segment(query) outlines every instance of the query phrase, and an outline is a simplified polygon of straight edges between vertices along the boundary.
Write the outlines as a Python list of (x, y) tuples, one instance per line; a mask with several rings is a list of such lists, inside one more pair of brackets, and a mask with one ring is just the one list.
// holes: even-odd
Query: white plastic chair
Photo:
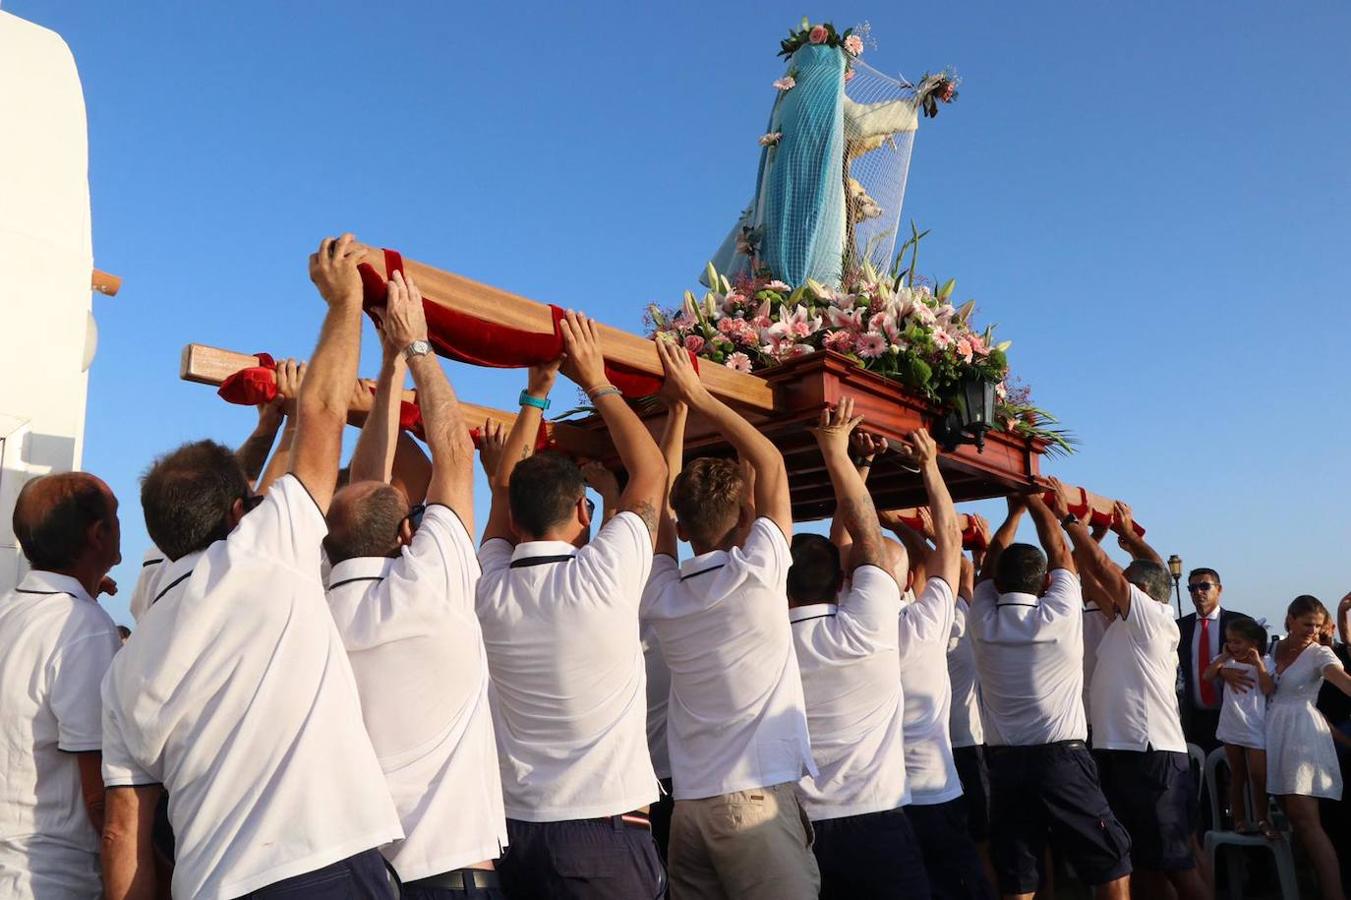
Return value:
[[(1206, 790), (1209, 795), (1212, 821), (1217, 828), (1206, 832), (1204, 846), (1212, 873), (1216, 870), (1216, 861), (1219, 848), (1223, 846), (1238, 848), (1256, 848), (1268, 851), (1274, 856), (1282, 900), (1300, 900), (1294, 862), (1288, 834), (1270, 841), (1261, 835), (1246, 835), (1230, 830), (1219, 830), (1219, 825), (1224, 821), (1217, 789), (1217, 771), (1220, 766), (1229, 767), (1224, 748), (1220, 746), (1206, 758), (1204, 770)], [(1230, 852), (1225, 855), (1229, 895), (1234, 900), (1243, 900), (1242, 883), (1243, 875), (1238, 853)], [(1245, 803), (1251, 820), (1251, 798), (1245, 788)]]
[(1207, 789), (1206, 785), (1205, 770), (1207, 757), (1205, 752), (1199, 745), (1189, 742), (1186, 746), (1196, 778), (1197, 801), (1199, 805), (1205, 795)]

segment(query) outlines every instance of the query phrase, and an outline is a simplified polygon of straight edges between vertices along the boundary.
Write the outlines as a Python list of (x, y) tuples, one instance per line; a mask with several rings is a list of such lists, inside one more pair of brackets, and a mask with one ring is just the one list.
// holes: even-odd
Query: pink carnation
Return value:
[(848, 354), (854, 349), (855, 339), (853, 334), (844, 330), (838, 330), (827, 333), (823, 342), (826, 349), (843, 354)]
[(740, 372), (750, 373), (752, 369), (751, 361), (748, 355), (743, 352), (734, 352), (728, 356), (725, 362), (725, 366)]
[(956, 341), (956, 350), (958, 354), (966, 363), (971, 363), (973, 355), (973, 349), (970, 340), (966, 338), (961, 338)]
[(811, 44), (822, 44), (828, 39), (828, 32), (824, 25), (816, 25), (810, 30), (808, 39)]
[(932, 332), (931, 338), (935, 346), (939, 349), (945, 349), (953, 344), (953, 340), (949, 334), (945, 331), (939, 329)]
[(705, 340), (702, 336), (692, 334), (685, 337), (683, 344), (686, 350), (693, 354), (697, 354), (705, 347)]
[(851, 35), (844, 39), (844, 48), (850, 55), (856, 57), (862, 54), (864, 47), (862, 39), (857, 35)]
[(885, 337), (875, 332), (868, 332), (859, 336), (857, 344), (858, 355), (863, 358), (875, 358), (881, 356), (886, 350), (888, 345)]
[(790, 294), (792, 290), (791, 286), (779, 280), (774, 280), (765, 285), (766, 289), (782, 294)]

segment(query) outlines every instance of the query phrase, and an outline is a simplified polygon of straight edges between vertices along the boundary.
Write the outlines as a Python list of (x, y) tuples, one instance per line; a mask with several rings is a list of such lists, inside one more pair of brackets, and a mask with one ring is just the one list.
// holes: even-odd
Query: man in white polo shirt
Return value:
[[(920, 847), (903, 806), (909, 801), (902, 722), (904, 706), (896, 625), (900, 609), (900, 586), (888, 565), (878, 517), (862, 477), (848, 459), (848, 433), (857, 423), (850, 420), (852, 399), (844, 398), (833, 413), (825, 413), (815, 435), (835, 490), (836, 508), (831, 530), (839, 545), (819, 534), (795, 534), (787, 588), (795, 649), (800, 669), (813, 751), (820, 774), (800, 780), (801, 799), (815, 831), (814, 851), (821, 871), (821, 898), (929, 898), (930, 891)], [(917, 432), (913, 439), (917, 454), (922, 456), (928, 436)]]
[[(502, 898), (492, 863), (507, 841), (500, 780), (488, 698), (488, 666), (474, 604), (479, 567), (472, 538), (473, 447), (454, 392), (429, 345), (421, 297), (413, 281), (395, 273), (381, 320), (383, 362), (373, 404), (351, 462), (351, 483), (336, 493), (328, 514), (329, 605), (351, 659), (366, 724), (402, 822), (405, 838), (381, 849), (402, 881), (402, 896), (411, 900), (472, 896)], [(413, 508), (405, 492), (390, 482), (405, 368), (412, 372), (433, 466), (424, 502)]]
[(1077, 566), (1098, 585), (1098, 599), (1112, 619), (1098, 647), (1092, 692), (1093, 741), (1104, 793), (1131, 836), (1131, 856), (1139, 889), (1147, 896), (1167, 896), (1169, 883), (1182, 900), (1199, 900), (1207, 895), (1205, 885), (1196, 867), (1191, 845), (1193, 784), (1175, 688), (1179, 632), (1170, 607), (1171, 580), (1167, 569), (1155, 559), (1136, 558), (1124, 570), (1108, 557), (1081, 521), (1069, 512), (1053, 482), (1051, 510), (1069, 533)]
[[(677, 518), (663, 517), (660, 547), (644, 597), (643, 613), (653, 624), (672, 677), (667, 719), (675, 799), (669, 854), (672, 899), (809, 900), (819, 893), (819, 871), (811, 849), (811, 829), (795, 790), (803, 774), (814, 774), (801, 682), (785, 607), (792, 524), (786, 471), (781, 454), (768, 439), (704, 388), (684, 350), (660, 340), (657, 346), (666, 369), (668, 395), (684, 403), (731, 443), (742, 460), (695, 459), (677, 477), (668, 498)], [(754, 514), (746, 507), (743, 463), (754, 472)], [(677, 566), (677, 534), (690, 542), (696, 556)]]
[(562, 372), (587, 392), (602, 417), (629, 476), (615, 515), (589, 541), (592, 513), (581, 470), (572, 460), (550, 451), (522, 458), (533, 444), (558, 364), (532, 368), (515, 424), (495, 462), (485, 460), (493, 490), (492, 508), (479, 555), (482, 571), (476, 602), (491, 671), (490, 697), (498, 746), (510, 847), (498, 865), (505, 893), (512, 897), (646, 898), (660, 895), (665, 877), (647, 821), (627, 815), (656, 800), (659, 791), (647, 747), (645, 669), (639, 634), (639, 600), (651, 566), (657, 511), (667, 472), (656, 442), (614, 386), (607, 384), (594, 322), (571, 311), (560, 323), (565, 345)]
[(162, 787), (169, 793), (169, 817), (176, 840), (173, 894), (198, 900), (306, 895), (320, 884), (341, 898), (388, 898), (393, 891), (378, 847), (402, 836), (399, 820), (365, 729), (351, 667), (324, 597), (319, 571), (325, 514), (335, 486), (343, 427), (359, 354), (362, 293), (353, 238), (326, 239), (310, 260), (310, 274), (328, 306), (321, 334), (299, 397), (299, 420), (288, 473), (259, 498), (254, 495), (232, 451), (209, 440), (188, 444), (156, 460), (142, 481), (142, 499), (148, 533), (170, 562), (132, 640), (118, 653), (103, 686), (104, 779), (108, 789), (103, 871), (109, 900), (143, 896), (154, 887), (149, 836), (154, 805)]
[[(1032, 898), (1041, 882), (1041, 869), (1047, 837), (1100, 898), (1126, 898), (1129, 894), (1130, 838), (1111, 811), (1100, 787), (1096, 767), (1086, 745), (1087, 730), (1082, 703), (1082, 598), (1075, 566), (1059, 524), (1040, 497), (1009, 498), (1010, 515), (992, 537), (978, 580), (969, 622), (980, 676), (991, 790), (991, 850), (1001, 893), (1006, 897)], [(1011, 543), (1024, 510), (1030, 510), (1045, 553), (1032, 545)]]
[(31, 570), (0, 602), (0, 747), (4, 747), (0, 773), (0, 898), (88, 898), (103, 896), (99, 870), (99, 835), (103, 822), (103, 794), (100, 774), (101, 722), (100, 683), (121, 644), (114, 623), (96, 600), (109, 569), (120, 561), (120, 533), (116, 499), (105, 483), (86, 472), (47, 475), (29, 481), (18, 494), (12, 527)]

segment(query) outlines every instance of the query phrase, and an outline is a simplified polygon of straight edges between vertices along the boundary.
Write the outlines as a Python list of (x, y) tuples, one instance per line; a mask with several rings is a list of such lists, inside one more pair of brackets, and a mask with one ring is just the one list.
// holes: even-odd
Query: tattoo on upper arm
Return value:
[(658, 512), (653, 503), (648, 500), (641, 500), (625, 510), (632, 512), (641, 518), (651, 534), (655, 536), (658, 530), (660, 519)]

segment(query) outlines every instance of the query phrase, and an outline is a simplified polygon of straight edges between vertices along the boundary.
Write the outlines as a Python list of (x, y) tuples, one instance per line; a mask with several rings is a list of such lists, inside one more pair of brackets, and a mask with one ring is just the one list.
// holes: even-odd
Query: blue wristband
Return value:
[(526, 390), (522, 390), (518, 399), (518, 405), (533, 407), (542, 410), (547, 410), (550, 406), (550, 401), (547, 397), (543, 399), (536, 398), (530, 395)]

